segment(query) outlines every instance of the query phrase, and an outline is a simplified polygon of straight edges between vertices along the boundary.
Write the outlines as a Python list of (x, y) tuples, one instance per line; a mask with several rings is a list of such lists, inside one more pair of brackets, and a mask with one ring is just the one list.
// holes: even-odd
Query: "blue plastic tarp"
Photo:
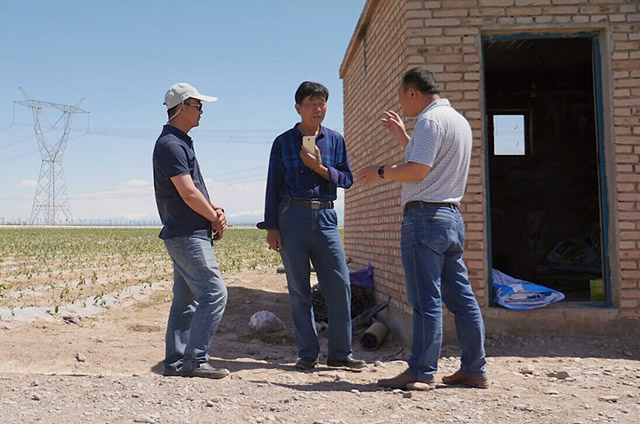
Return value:
[(493, 268), (492, 272), (493, 276), (494, 301), (500, 305), (513, 310), (526, 310), (543, 307), (555, 302), (561, 301), (565, 298), (564, 294), (556, 290), (540, 285), (512, 277)]

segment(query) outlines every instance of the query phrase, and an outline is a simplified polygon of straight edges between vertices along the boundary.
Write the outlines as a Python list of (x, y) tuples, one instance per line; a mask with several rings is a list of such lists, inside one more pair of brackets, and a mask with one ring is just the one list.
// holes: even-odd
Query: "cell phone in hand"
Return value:
[(314, 155), (315, 155), (315, 149), (316, 143), (315, 145), (316, 136), (303, 136), (303, 146), (306, 151)]

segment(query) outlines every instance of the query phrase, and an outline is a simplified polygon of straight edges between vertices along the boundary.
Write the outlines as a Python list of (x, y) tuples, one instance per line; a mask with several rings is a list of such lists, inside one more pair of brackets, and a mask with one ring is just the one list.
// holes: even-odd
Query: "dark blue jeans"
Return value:
[(284, 202), (280, 205), (279, 228), (282, 240), (281, 256), (285, 267), (297, 345), (298, 357), (318, 358), (319, 348), (311, 298), (310, 275), (310, 259), (314, 266), (320, 287), (328, 309), (329, 324), (328, 333), (328, 360), (342, 360), (351, 355), (352, 331), (350, 312), (351, 292), (349, 275), (342, 243), (337, 227), (337, 216), (334, 209), (313, 210), (301, 205), (289, 204)]
[(173, 299), (171, 305), (166, 334), (166, 354), (164, 362), (165, 370), (189, 370), (198, 368), (199, 364), (209, 360), (208, 350), (225, 310), (227, 299), (227, 290), (220, 273), (210, 241), (194, 237), (177, 237), (164, 241), (167, 250), (173, 261), (174, 271)]
[(442, 300), (454, 315), (457, 335), (461, 350), (461, 371), (466, 377), (481, 378), (486, 376), (486, 366), (484, 346), (484, 326), (480, 309), (469, 282), (467, 269), (462, 258), (464, 242), (464, 223), (461, 215), (457, 209), (449, 206), (425, 206), (408, 210), (403, 219), (401, 234), (401, 248), (408, 300), (413, 309), (413, 342), (408, 372), (422, 381), (432, 381), (436, 372), (442, 344)]

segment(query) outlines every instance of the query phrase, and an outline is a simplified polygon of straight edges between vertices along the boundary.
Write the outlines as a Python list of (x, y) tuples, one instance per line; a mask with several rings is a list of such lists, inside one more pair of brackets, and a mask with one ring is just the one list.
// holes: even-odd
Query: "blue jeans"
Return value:
[(317, 358), (320, 350), (317, 335), (311, 297), (309, 259), (313, 263), (321, 290), (327, 306), (329, 319), (328, 338), (328, 360), (343, 360), (352, 354), (351, 346), (352, 340), (351, 311), (351, 291), (349, 275), (342, 243), (337, 227), (337, 215), (333, 209), (325, 209), (313, 210), (301, 205), (289, 204), (285, 202), (280, 203), (279, 216), (279, 228), (282, 240), (281, 256), (286, 273), (297, 346), (298, 357)]
[(401, 248), (408, 300), (413, 309), (413, 343), (408, 372), (418, 379), (425, 381), (433, 381), (442, 345), (442, 300), (454, 315), (457, 335), (461, 350), (461, 371), (466, 377), (481, 378), (486, 376), (486, 366), (484, 346), (484, 326), (480, 309), (469, 282), (467, 269), (462, 258), (464, 242), (464, 223), (461, 215), (456, 208), (444, 206), (426, 206), (408, 210), (403, 219), (401, 234)]
[(210, 241), (194, 237), (176, 237), (164, 241), (167, 250), (173, 262), (174, 273), (173, 297), (168, 322), (166, 336), (166, 354), (164, 362), (165, 370), (189, 370), (198, 368), (199, 364), (209, 360), (208, 350), (225, 310), (227, 299), (227, 290), (220, 273)]

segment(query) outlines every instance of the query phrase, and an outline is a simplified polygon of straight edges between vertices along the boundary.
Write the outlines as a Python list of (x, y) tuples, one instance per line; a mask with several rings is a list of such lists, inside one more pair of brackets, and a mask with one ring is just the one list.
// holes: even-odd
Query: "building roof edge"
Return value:
[(342, 80), (350, 63), (356, 48), (360, 43), (366, 31), (366, 28), (376, 7), (380, 0), (367, 0), (346, 50), (341, 64), (339, 70), (339, 76)]

